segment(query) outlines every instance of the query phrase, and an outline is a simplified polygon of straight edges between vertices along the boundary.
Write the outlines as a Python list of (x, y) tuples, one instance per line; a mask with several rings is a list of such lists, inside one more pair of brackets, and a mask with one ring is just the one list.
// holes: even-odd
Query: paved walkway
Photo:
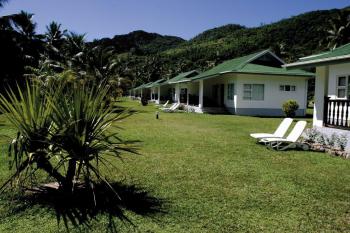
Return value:
[(345, 135), (348, 139), (347, 145), (345, 149), (345, 150), (350, 152), (350, 131), (348, 130), (344, 130), (331, 128), (325, 127), (315, 127), (318, 131), (328, 136), (330, 136), (334, 133), (338, 135)]

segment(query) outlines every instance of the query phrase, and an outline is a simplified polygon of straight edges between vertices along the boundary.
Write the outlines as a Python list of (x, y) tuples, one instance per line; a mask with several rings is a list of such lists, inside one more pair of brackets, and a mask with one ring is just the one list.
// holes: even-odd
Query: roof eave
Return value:
[(329, 58), (319, 59), (308, 61), (304, 61), (296, 62), (284, 65), (282, 66), (288, 69), (293, 68), (304, 68), (313, 67), (332, 64), (340, 62), (344, 62), (350, 59), (350, 54), (348, 55), (340, 56)]

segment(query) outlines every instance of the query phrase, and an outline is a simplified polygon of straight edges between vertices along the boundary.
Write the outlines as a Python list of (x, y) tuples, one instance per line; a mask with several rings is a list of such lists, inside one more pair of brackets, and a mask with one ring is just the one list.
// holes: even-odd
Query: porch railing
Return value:
[(324, 125), (329, 127), (333, 127), (345, 129), (350, 130), (350, 100), (330, 99), (329, 97), (325, 97), (324, 106)]

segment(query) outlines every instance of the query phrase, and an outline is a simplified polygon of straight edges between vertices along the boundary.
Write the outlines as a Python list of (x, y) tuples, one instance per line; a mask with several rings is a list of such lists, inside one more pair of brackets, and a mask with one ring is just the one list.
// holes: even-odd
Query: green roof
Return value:
[(311, 61), (321, 59), (332, 58), (341, 56), (350, 55), (350, 43), (345, 45), (344, 45), (334, 49), (327, 52), (322, 53), (315, 55), (310, 56), (302, 58), (300, 58), (300, 61)]
[(256, 53), (237, 58), (226, 61), (192, 78), (192, 80), (195, 80), (218, 75), (222, 73), (229, 72), (231, 72), (237, 69), (248, 62), (250, 60), (262, 52), (257, 52), (259, 53)]
[(272, 67), (254, 64), (248, 64), (238, 71), (241, 73), (247, 73), (266, 74), (282, 75), (297, 76), (314, 76), (315, 74), (310, 72), (302, 71), (304, 70), (296, 69), (288, 70), (285, 68)]
[(257, 58), (269, 53), (277, 59), (278, 59), (273, 53), (268, 50), (264, 50), (259, 52), (226, 61), (192, 78), (191, 80), (198, 80), (217, 76), (226, 73), (243, 73), (266, 74), (285, 75), (308, 76), (312, 76), (315, 74), (299, 70), (288, 70), (284, 68), (274, 67), (262, 65), (254, 64), (250, 62), (254, 61)]
[(146, 84), (143, 84), (139, 86), (134, 88), (133, 90), (137, 90), (143, 88), (143, 86)]
[(166, 81), (165, 79), (160, 79), (156, 81), (147, 86), (148, 87), (153, 87), (157, 86)]
[(315, 66), (318, 64), (322, 64), (337, 61), (346, 59), (350, 59), (350, 43), (345, 45), (344, 45), (329, 51), (324, 52), (322, 53), (309, 56), (301, 58), (296, 62), (285, 65), (285, 67), (309, 66)]
[(192, 70), (187, 72), (186, 72), (178, 74), (178, 75), (170, 79), (163, 83), (166, 84), (172, 84), (184, 82), (188, 82), (192, 80), (189, 78), (199, 74), (200, 73), (196, 70)]
[(148, 82), (150, 83), (143, 84), (139, 86), (134, 88), (133, 90), (136, 90), (144, 88), (148, 88), (149, 85), (153, 83), (154, 82)]

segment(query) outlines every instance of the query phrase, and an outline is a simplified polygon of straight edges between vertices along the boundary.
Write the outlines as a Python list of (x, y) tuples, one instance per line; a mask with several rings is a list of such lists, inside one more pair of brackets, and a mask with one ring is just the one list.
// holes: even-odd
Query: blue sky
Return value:
[(88, 40), (105, 37), (110, 37), (116, 34), (124, 34), (136, 30), (143, 30), (163, 34), (179, 36), (186, 39), (189, 39), (201, 32), (208, 29), (230, 23), (238, 23), (249, 27), (258, 26), (262, 23), (271, 23), (295, 15), (313, 10), (317, 10), (337, 8), (342, 8), (350, 5), (349, 0), (171, 0), (68, 0), (11, 0), (0, 11), (0, 15), (6, 15), (18, 12), (21, 10), (36, 14), (34, 19), (38, 24), (38, 32), (42, 33), (45, 29), (46, 25), (53, 20), (61, 23), (63, 27), (75, 32), (83, 33), (87, 33)]

